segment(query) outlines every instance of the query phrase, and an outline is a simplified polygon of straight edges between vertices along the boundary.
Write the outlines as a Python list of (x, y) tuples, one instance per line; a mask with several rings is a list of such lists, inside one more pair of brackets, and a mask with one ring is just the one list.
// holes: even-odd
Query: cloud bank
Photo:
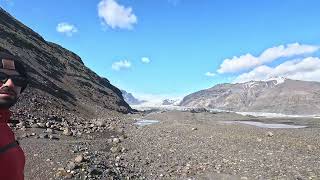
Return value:
[(291, 79), (309, 81), (320, 81), (320, 58), (316, 57), (308, 57), (306, 58), (287, 61), (275, 67), (271, 67), (264, 65), (257, 67), (251, 71), (240, 75), (234, 80), (234, 83), (238, 83), (245, 82), (252, 80), (257, 80), (255, 81), (269, 79), (273, 77), (285, 77)]
[(264, 51), (258, 56), (257, 57), (250, 54), (249, 53), (244, 55), (238, 56), (240, 57), (234, 56), (233, 58), (224, 60), (217, 72), (221, 74), (224, 73), (232, 73), (250, 69), (264, 64), (269, 63), (280, 58), (287, 57), (291, 57), (299, 55), (303, 55), (313, 53), (319, 50), (319, 46), (306, 45), (297, 43), (293, 43), (293, 44), (282, 45), (270, 48), (269, 48)]

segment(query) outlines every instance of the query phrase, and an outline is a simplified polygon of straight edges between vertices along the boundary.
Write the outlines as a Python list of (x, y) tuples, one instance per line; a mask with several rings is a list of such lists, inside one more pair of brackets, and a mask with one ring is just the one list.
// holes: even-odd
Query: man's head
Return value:
[(26, 72), (23, 66), (19, 61), (19, 58), (15, 56), (8, 54), (9, 53), (0, 52), (0, 109), (10, 108), (12, 106), (16, 103), (18, 97), (22, 91), (26, 88), (27, 84), (27, 79)]

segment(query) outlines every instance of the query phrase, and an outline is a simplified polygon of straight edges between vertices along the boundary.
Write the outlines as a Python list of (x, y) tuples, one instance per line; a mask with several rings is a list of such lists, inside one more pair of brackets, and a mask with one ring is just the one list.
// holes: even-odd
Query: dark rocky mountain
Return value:
[(72, 117), (73, 119), (89, 117), (93, 118), (102, 112), (107, 114), (116, 112), (127, 113), (132, 111), (129, 105), (124, 101), (121, 91), (110, 83), (107, 79), (99, 76), (94, 72), (85, 66), (80, 57), (74, 53), (54, 43), (46, 41), (38, 34), (17, 20), (9, 14), (0, 8), (0, 50), (5, 51), (20, 57), (26, 68), (30, 77), (30, 84), (23, 94), (18, 104), (12, 109), (16, 117), (24, 117), (45, 120), (46, 118), (59, 117)]
[(129, 93), (124, 90), (121, 90), (122, 94), (123, 97), (126, 102), (131, 105), (138, 105), (143, 103), (147, 101), (144, 100), (140, 100), (134, 97), (132, 93)]
[(235, 111), (256, 112), (264, 112), (290, 114), (299, 114), (303, 115), (310, 114), (320, 114), (320, 83), (318, 82), (302, 81), (286, 79), (276, 79), (278, 80), (260, 81), (252, 81), (244, 83), (230, 84), (220, 84), (208, 89), (199, 91), (191, 94), (185, 97), (180, 104), (181, 106), (196, 107), (212, 108)]

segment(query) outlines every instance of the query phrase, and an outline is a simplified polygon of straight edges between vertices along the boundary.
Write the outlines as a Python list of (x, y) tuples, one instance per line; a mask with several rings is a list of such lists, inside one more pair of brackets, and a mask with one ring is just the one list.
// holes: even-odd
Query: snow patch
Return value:
[(280, 124), (275, 124), (265, 123), (253, 121), (220, 121), (221, 123), (230, 124), (238, 123), (243, 124), (250, 125), (262, 128), (279, 129), (291, 129), (306, 128), (307, 126), (296, 125)]
[(286, 78), (282, 77), (272, 77), (266, 80), (264, 80), (265, 82), (272, 81), (276, 81), (275, 84), (276, 85), (277, 85), (281, 84), (285, 82)]
[(285, 117), (300, 118), (304, 118), (302, 117), (309, 118), (316, 118), (320, 116), (318, 115), (288, 115), (279, 113), (275, 113), (259, 112), (235, 112), (235, 113), (245, 116), (249, 115), (259, 117), (274, 118)]
[(255, 81), (251, 81), (244, 84), (244, 89), (250, 89), (256, 86), (258, 86), (257, 82)]

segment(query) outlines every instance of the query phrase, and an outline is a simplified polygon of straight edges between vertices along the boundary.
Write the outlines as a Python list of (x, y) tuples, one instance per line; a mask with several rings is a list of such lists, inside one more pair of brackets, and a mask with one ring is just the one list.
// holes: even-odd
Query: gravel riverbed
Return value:
[[(197, 113), (173, 111), (165, 112), (153, 112), (142, 117), (135, 117), (132, 119), (140, 119), (159, 120), (159, 123), (141, 127), (132, 126), (127, 132), (128, 139), (125, 142), (125, 146), (129, 149), (133, 149), (126, 154), (127, 161), (135, 162), (138, 168), (147, 179), (320, 179), (320, 149), (319, 124), (318, 119), (307, 119), (297, 118), (293, 119), (283, 118), (279, 119), (257, 118), (239, 115), (232, 113), (211, 113), (207, 112)], [(269, 123), (281, 123), (307, 125), (309, 128), (295, 129), (275, 129), (261, 128), (249, 125), (228, 123), (221, 123), (221, 121), (229, 121), (233, 120), (251, 120)]]
[[(58, 179), (211, 179), (294, 179), (320, 179), (320, 154), (319, 119), (295, 118), (260, 118), (223, 112), (217, 113), (204, 112), (154, 111), (126, 115), (122, 115), (115, 119), (98, 120), (84, 123), (64, 123), (55, 122), (43, 124), (39, 123), (19, 124), (14, 127), (17, 135), (26, 154), (26, 165), (25, 174), (27, 180)], [(250, 121), (269, 123), (281, 123), (307, 126), (307, 128), (295, 129), (275, 129), (261, 128), (250, 125), (235, 123), (224, 123), (230, 121)], [(140, 127), (134, 123), (139, 119), (157, 120), (160, 122)]]

